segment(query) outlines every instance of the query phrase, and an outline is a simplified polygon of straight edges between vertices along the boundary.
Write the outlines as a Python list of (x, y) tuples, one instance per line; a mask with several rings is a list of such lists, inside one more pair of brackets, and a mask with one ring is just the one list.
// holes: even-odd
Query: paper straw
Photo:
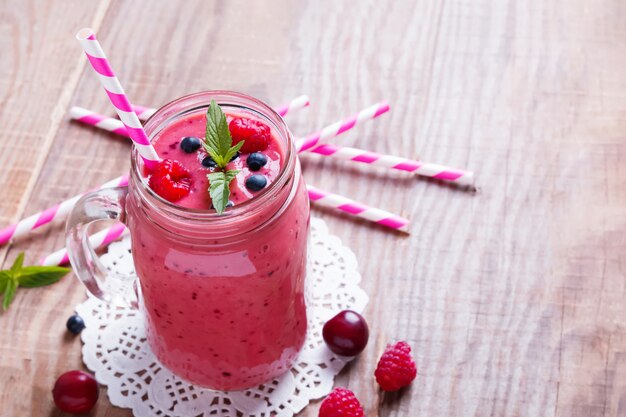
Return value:
[[(273, 109), (279, 114), (282, 118), (292, 111), (304, 108), (310, 105), (310, 101), (309, 96), (305, 95), (300, 95), (289, 102)], [(132, 105), (133, 109), (138, 116), (140, 120), (146, 120), (158, 110), (154, 108), (145, 107), (138, 105)]]
[(92, 67), (96, 73), (111, 102), (115, 108), (120, 119), (124, 124), (139, 153), (148, 169), (152, 168), (158, 163), (159, 158), (154, 148), (150, 142), (119, 81), (115, 75), (107, 59), (105, 54), (95, 36), (93, 30), (86, 28), (80, 30), (76, 35)]
[[(460, 185), (474, 186), (474, 173), (470, 171), (448, 167), (444, 165), (409, 159), (391, 155), (386, 155), (355, 148), (326, 144), (322, 144), (310, 148), (307, 152), (315, 153), (319, 155), (333, 157), (339, 159), (347, 160), (414, 173), (418, 175), (442, 180)], [(76, 120), (123, 136), (127, 136), (123, 123), (116, 119), (101, 115), (86, 109), (74, 107), (70, 109), (70, 116)], [(349, 127), (344, 128), (343, 132), (354, 127), (356, 123)], [(324, 131), (335, 125), (336, 123), (321, 130)], [(310, 138), (318, 133), (310, 134)]]
[(333, 157), (344, 160), (348, 160), (368, 164), (374, 166), (379, 166), (414, 173), (421, 176), (443, 180), (457, 184), (462, 185), (474, 186), (474, 173), (470, 171), (453, 168), (442, 165), (415, 160), (408, 159), (391, 155), (386, 155), (349, 147), (344, 147), (328, 144), (323, 144), (310, 149), (309, 152), (315, 153), (320, 155)]
[(307, 184), (307, 190), (311, 201), (320, 205), (333, 208), (348, 214), (371, 221), (390, 228), (408, 233), (408, 228), (409, 222), (408, 220), (381, 209), (367, 206), (363, 204), (342, 196), (324, 191)]
[(81, 107), (75, 106), (69, 110), (71, 119), (73, 119), (81, 123), (97, 127), (104, 130), (123, 136), (128, 137), (128, 132), (125, 126), (120, 120), (110, 117), (102, 115)]
[[(442, 180), (460, 185), (474, 186), (474, 172), (428, 162), (413, 160), (391, 155), (386, 155), (355, 148), (326, 144), (311, 147), (307, 152), (315, 153), (319, 155), (326, 156), (368, 164), (374, 166), (379, 166), (414, 173), (418, 175)], [(123, 123), (116, 119), (107, 117), (79, 107), (73, 107), (70, 111), (71, 117), (79, 121), (127, 137)]]
[[(120, 238), (125, 233), (126, 229), (125, 225), (121, 223), (118, 223), (111, 227), (94, 234), (89, 237), (89, 244), (94, 248), (98, 248), (109, 244)], [(49, 266), (59, 266), (69, 263), (69, 257), (66, 248), (64, 248), (47, 255), (39, 260), (40, 265)]]
[(133, 110), (137, 115), (140, 120), (146, 120), (154, 114), (158, 109), (145, 107), (138, 105), (132, 105)]
[[(12, 225), (6, 227), (0, 231), (0, 245), (5, 244), (10, 241), (24, 236), (34, 230), (55, 220), (65, 220), (77, 201), (85, 194), (83, 193), (70, 198), (43, 211), (32, 215)], [(101, 185), (98, 189), (128, 185), (128, 176), (124, 175)]]
[[(406, 219), (381, 209), (371, 207), (342, 196), (324, 191), (307, 184), (306, 186), (309, 199), (319, 205), (329, 207), (350, 215), (365, 219), (390, 228), (396, 230), (408, 233), (408, 229), (409, 221)], [(99, 232), (89, 237), (90, 245), (95, 248), (106, 245), (118, 239), (125, 233), (126, 229), (123, 224), (119, 223), (111, 227)], [(63, 265), (69, 262), (67, 251), (64, 247), (39, 260), (41, 265)]]
[(294, 110), (301, 109), (307, 107), (310, 103), (310, 98), (306, 95), (302, 95), (295, 98), (288, 103), (275, 108), (275, 110), (280, 116), (284, 117), (289, 113)]
[[(128, 132), (123, 123), (119, 120), (114, 118), (99, 114), (90, 110), (77, 106), (73, 106), (69, 111), (71, 119), (75, 120), (84, 124), (90, 125), (123, 136), (128, 136)], [(288, 103), (275, 108), (276, 112), (283, 116), (287, 115), (289, 112), (306, 107), (310, 103), (308, 95), (302, 95), (295, 98)], [(157, 109), (134, 105), (131, 106), (141, 120), (145, 120), (155, 113)]]
[[(306, 138), (296, 141), (296, 148), (313, 150), (312, 148), (322, 146), (315, 144), (322, 140), (326, 140), (345, 132), (353, 128), (362, 121), (374, 118), (388, 111), (389, 107), (385, 102), (381, 102), (341, 121), (332, 124), (324, 128), (317, 132), (310, 134)], [(70, 114), (71, 118), (82, 123), (90, 125), (124, 136), (128, 136), (127, 132), (123, 123), (117, 119), (105, 116), (84, 108), (75, 106), (70, 109)], [(300, 146), (305, 143), (316, 143), (308, 147)], [(324, 153), (317, 152), (319, 155)]]
[(385, 100), (366, 108), (355, 114), (345, 119), (336, 122), (316, 132), (296, 141), (296, 151), (302, 152), (312, 148), (317, 145), (323, 143), (327, 140), (351, 129), (363, 121), (373, 119), (385, 113), (390, 110), (389, 105)]

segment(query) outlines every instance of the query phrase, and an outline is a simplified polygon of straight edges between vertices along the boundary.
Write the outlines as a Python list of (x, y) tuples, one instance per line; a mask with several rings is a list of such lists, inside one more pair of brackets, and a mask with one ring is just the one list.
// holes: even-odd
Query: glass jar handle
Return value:
[(68, 218), (66, 228), (66, 239), (68, 254), (76, 275), (92, 295), (104, 301), (133, 307), (137, 308), (137, 295), (134, 276), (125, 276), (109, 272), (104, 268), (89, 241), (89, 231), (94, 223), (105, 220), (115, 220), (123, 223), (125, 219), (125, 203), (128, 192), (128, 187), (116, 187), (103, 189), (86, 194), (76, 204)]

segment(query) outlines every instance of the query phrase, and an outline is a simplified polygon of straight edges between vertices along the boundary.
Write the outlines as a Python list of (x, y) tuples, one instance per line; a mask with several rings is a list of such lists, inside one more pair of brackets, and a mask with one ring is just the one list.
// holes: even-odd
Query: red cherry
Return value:
[(323, 325), (323, 338), (330, 350), (337, 354), (344, 356), (355, 356), (364, 350), (367, 344), (369, 335), (369, 330), (365, 319), (359, 314), (351, 310), (343, 310)]
[(57, 380), (52, 391), (54, 401), (57, 407), (62, 411), (70, 413), (83, 413), (87, 412), (93, 408), (97, 401), (99, 394), (98, 384), (92, 375), (78, 370), (74, 370), (62, 374)]

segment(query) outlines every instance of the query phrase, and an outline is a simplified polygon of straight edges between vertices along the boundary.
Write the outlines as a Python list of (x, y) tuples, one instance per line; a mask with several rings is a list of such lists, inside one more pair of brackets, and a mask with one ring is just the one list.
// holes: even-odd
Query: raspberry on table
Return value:
[(265, 150), (269, 146), (271, 134), (269, 126), (259, 121), (246, 118), (234, 118), (229, 124), (229, 128), (234, 145), (244, 140), (244, 144), (241, 149), (241, 152), (246, 153), (251, 153)]
[(352, 391), (344, 388), (335, 388), (323, 401), (319, 410), (319, 417), (366, 417), (360, 403)]
[(192, 180), (190, 172), (181, 164), (177, 161), (167, 159), (163, 159), (152, 172), (149, 181), (149, 187), (160, 196), (169, 201), (174, 202), (188, 195), (190, 192)]
[(411, 348), (406, 342), (400, 341), (393, 345), (388, 345), (378, 363), (375, 373), (376, 380), (383, 391), (395, 391), (407, 386), (416, 378), (417, 372), (416, 366), (411, 356)]

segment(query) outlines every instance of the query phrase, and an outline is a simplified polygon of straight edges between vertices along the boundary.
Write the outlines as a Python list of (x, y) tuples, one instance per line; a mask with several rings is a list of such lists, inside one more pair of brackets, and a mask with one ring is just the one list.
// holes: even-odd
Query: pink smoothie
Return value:
[[(134, 260), (140, 280), (143, 308), (147, 321), (147, 336), (152, 349), (160, 361), (179, 376), (195, 384), (221, 390), (241, 389), (259, 384), (288, 370), (303, 344), (307, 327), (304, 288), (309, 211), (307, 195), (297, 165), (294, 186), (281, 192), (257, 214), (233, 220), (219, 236), (200, 240), (187, 238), (187, 226), (142, 210), (132, 186), (127, 205), (129, 227), (132, 235)], [(207, 174), (213, 170), (200, 163), (206, 155), (203, 150), (189, 154), (182, 151), (179, 145), (182, 138), (187, 136), (204, 137), (205, 125), (204, 113), (194, 113), (171, 123), (155, 136), (153, 143), (160, 157), (180, 161), (191, 173), (193, 181), (190, 194), (175, 203), (183, 207), (210, 210)], [(236, 206), (267, 191), (285, 164), (284, 147), (274, 131), (268, 150), (261, 151), (268, 157), (268, 162), (260, 171), (250, 172), (244, 154), (229, 164), (229, 168), (241, 170), (231, 187), (231, 199)], [(244, 185), (245, 179), (252, 174), (264, 174), (269, 183), (262, 191), (250, 192)], [(237, 235), (237, 230), (252, 231)]]

